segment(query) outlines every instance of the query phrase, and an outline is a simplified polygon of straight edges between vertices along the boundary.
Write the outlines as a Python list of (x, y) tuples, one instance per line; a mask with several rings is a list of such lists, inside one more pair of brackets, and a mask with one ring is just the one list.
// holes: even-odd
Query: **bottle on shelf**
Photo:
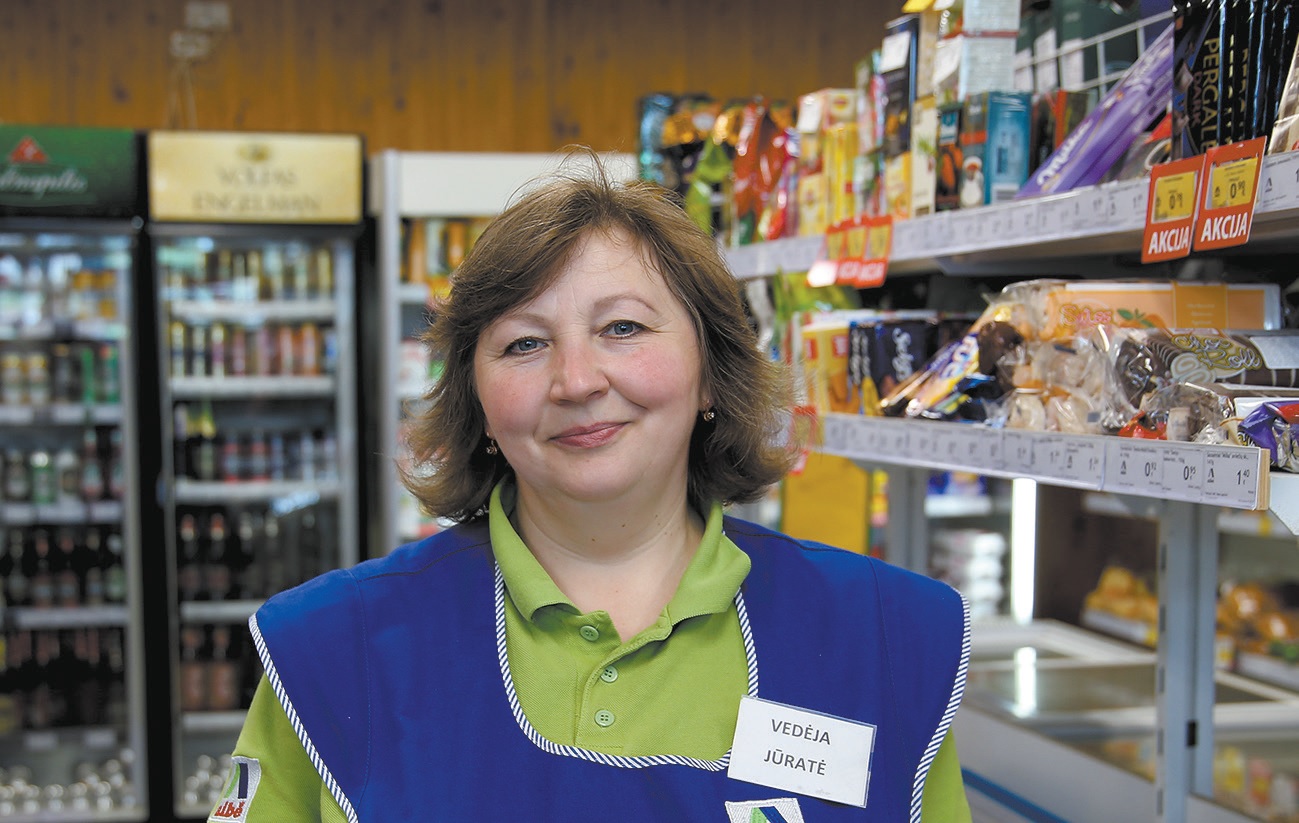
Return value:
[(5, 450), (4, 457), (4, 477), (3, 496), (5, 500), (12, 502), (27, 502), (30, 498), (32, 493), (30, 476), (27, 464), (27, 456), (17, 448), (10, 448)]
[(216, 429), (211, 401), (205, 399), (201, 401), (197, 425), (194, 465), (196, 479), (207, 481), (215, 480), (217, 475)]
[(27, 403), (26, 378), (22, 355), (15, 352), (6, 352), (0, 360), (0, 400), (4, 405), (19, 406)]
[(82, 462), (76, 451), (71, 444), (64, 443), (55, 454), (53, 459), (57, 490), (57, 502), (64, 505), (74, 504), (82, 501), (81, 484)]
[(127, 584), (125, 572), (125, 563), (123, 537), (118, 531), (110, 531), (104, 539), (99, 566), (104, 570), (105, 588), (105, 600), (109, 603), (125, 603)]
[(49, 608), (54, 605), (55, 589), (54, 573), (52, 567), (51, 550), (48, 532), (43, 529), (35, 529), (32, 534), (33, 566), (30, 579), (30, 604), (37, 608)]
[(41, 447), (31, 452), (29, 457), (30, 475), (30, 500), (37, 505), (53, 505), (58, 498), (58, 483), (55, 473), (55, 469), (49, 452)]
[(179, 684), (182, 711), (195, 712), (205, 710), (207, 703), (206, 675), (202, 659), (203, 631), (201, 627), (193, 625), (186, 625), (181, 628), (181, 646)]
[(51, 380), (47, 355), (42, 352), (34, 352), (28, 355), (26, 367), (27, 401), (34, 406), (47, 406), (51, 401)]
[(89, 406), (94, 405), (99, 402), (100, 396), (98, 386), (99, 375), (97, 367), (96, 350), (94, 344), (85, 343), (78, 346), (80, 386), (80, 401), (82, 405)]
[(169, 325), (170, 359), (170, 371), (172, 379), (186, 376), (187, 372), (186, 361), (186, 327), (181, 321), (172, 320)]
[(201, 558), (198, 535), (198, 526), (194, 515), (187, 512), (181, 516), (178, 527), (179, 535), (179, 554), (177, 562), (177, 576), (178, 589), (181, 602), (191, 602), (197, 600), (202, 586), (200, 562)]
[(88, 503), (96, 502), (103, 498), (106, 486), (104, 473), (100, 458), (98, 434), (94, 428), (86, 428), (83, 434), (81, 464), (81, 481), (80, 485), (82, 499)]
[(123, 451), (123, 431), (119, 428), (115, 427), (110, 430), (109, 438), (108, 479), (107, 485), (110, 499), (121, 501), (125, 499), (126, 493), (125, 463)]
[(10, 606), (20, 607), (30, 605), (30, 583), (31, 559), (24, 553), (25, 537), (23, 530), (12, 528), (8, 533), (6, 550), (8, 571), (5, 580), (5, 602)]
[(207, 337), (208, 330), (205, 326), (197, 325), (190, 328), (190, 348), (189, 373), (195, 377), (205, 377), (209, 375), (208, 368), (209, 359)]
[(79, 576), (84, 570), (79, 568), (77, 561), (81, 559), (76, 551), (77, 539), (70, 528), (64, 527), (58, 530), (55, 537), (55, 551), (51, 565), (55, 588), (55, 601), (60, 607), (69, 608), (82, 605), (82, 586)]
[(107, 404), (118, 404), (121, 400), (120, 364), (117, 345), (107, 342), (100, 345), (98, 361), (98, 391), (97, 396), (100, 402)]
[(316, 249), (314, 257), (316, 273), (316, 288), (318, 296), (322, 299), (331, 299), (334, 290), (333, 263), (331, 252), (325, 248)]
[(51, 398), (53, 403), (76, 403), (79, 398), (75, 363), (71, 346), (66, 343), (55, 343), (51, 349)]
[(203, 576), (202, 584), (208, 600), (227, 600), (232, 592), (232, 582), (229, 551), (224, 514), (217, 512), (211, 515), (208, 522), (208, 533), (206, 543), (206, 556), (202, 564)]
[(225, 625), (213, 625), (211, 629), (211, 657), (207, 665), (207, 679), (206, 686), (207, 708), (214, 711), (231, 711), (239, 708), (240, 698), (240, 684), (238, 660), (232, 658), (232, 640), (230, 627)]
[(214, 322), (210, 330), (211, 366), (210, 371), (211, 377), (222, 378), (226, 376), (226, 370), (225, 366), (227, 353), (225, 324), (220, 322)]
[(84, 558), (80, 564), (84, 571), (84, 601), (87, 606), (99, 606), (104, 604), (106, 599), (106, 579), (107, 567), (104, 561), (105, 548), (100, 529), (92, 526), (87, 528), (83, 542)]

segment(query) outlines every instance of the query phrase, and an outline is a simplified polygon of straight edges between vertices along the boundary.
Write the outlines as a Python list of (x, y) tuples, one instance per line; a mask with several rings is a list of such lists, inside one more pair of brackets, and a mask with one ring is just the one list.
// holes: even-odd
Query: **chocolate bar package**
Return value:
[(873, 326), (869, 363), (870, 373), (880, 395), (887, 394), (922, 368), (933, 352), (932, 347), (935, 329), (931, 314), (908, 312), (899, 312), (894, 315), (883, 318)]
[(1269, 144), (1269, 153), (1281, 153), (1299, 148), (1299, 48), (1293, 48), (1288, 66), (1287, 78), (1279, 94), (1279, 102)]
[(1171, 91), (1174, 30), (1170, 25), (1147, 49), (1116, 85), (1018, 192), (1021, 198), (1063, 192), (1100, 182), (1133, 142), (1165, 113)]
[(1292, 58), (1299, 46), (1299, 11), (1292, 0), (1268, 0), (1268, 13), (1264, 22), (1266, 41), (1258, 51), (1257, 63), (1263, 68), (1257, 74), (1258, 97), (1263, 100), (1256, 114), (1257, 135), (1266, 135), (1272, 132), (1279, 115), (1279, 109), (1293, 69), (1287, 72), (1287, 67), (1293, 65)]
[(1172, 94), (1173, 159), (1196, 156), (1221, 143), (1220, 132), (1219, 79), (1222, 69), (1222, 47), (1220, 6), (1224, 0), (1178, 0), (1174, 7), (1175, 40)]
[(960, 208), (960, 189), (963, 167), (963, 153), (960, 144), (960, 138), (963, 107), (959, 102), (940, 107), (939, 112), (936, 164), (935, 211), (944, 211)]
[(1293, 472), (1299, 472), (1299, 402), (1264, 404), (1245, 417), (1238, 425), (1238, 435), (1241, 443), (1258, 446), (1268, 452), (1271, 466)]

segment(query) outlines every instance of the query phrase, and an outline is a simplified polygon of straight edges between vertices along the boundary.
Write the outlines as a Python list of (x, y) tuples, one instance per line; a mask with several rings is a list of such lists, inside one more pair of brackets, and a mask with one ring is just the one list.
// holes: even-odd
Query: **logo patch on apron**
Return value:
[(731, 823), (805, 823), (796, 798), (780, 798), (770, 800), (724, 803)]
[(231, 771), (221, 796), (208, 819), (208, 823), (246, 823), (249, 808), (260, 781), (260, 765), (257, 759), (238, 756), (232, 758)]

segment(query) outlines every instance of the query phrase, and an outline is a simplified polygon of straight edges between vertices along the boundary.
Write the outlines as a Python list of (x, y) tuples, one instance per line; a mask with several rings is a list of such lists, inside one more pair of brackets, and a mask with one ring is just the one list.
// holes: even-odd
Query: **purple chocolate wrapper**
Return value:
[(1068, 136), (1041, 167), (1036, 170), (1017, 194), (1019, 198), (1062, 193), (1078, 187), (1099, 184), (1113, 165), (1126, 153), (1133, 142), (1167, 109), (1172, 92), (1173, 27), (1169, 25), (1147, 48), (1100, 103)]
[(1299, 473), (1299, 403), (1268, 403), (1260, 406), (1250, 413), (1239, 425), (1239, 432), (1243, 440), (1269, 452), (1271, 466)]

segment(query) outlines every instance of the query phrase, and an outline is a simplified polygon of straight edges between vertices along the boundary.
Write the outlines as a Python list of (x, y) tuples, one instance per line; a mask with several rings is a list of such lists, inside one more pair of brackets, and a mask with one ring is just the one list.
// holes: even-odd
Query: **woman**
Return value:
[(465, 261), (426, 339), (446, 364), (410, 441), (421, 472), (404, 479), (429, 510), (462, 525), (352, 569), (336, 571), (270, 599), (249, 622), (266, 671), (236, 749), (234, 776), (212, 820), (380, 820), (879, 821), (969, 819), (949, 726), (962, 691), (968, 655), (968, 615), (958, 594), (945, 585), (851, 553), (803, 543), (723, 515), (723, 503), (753, 499), (788, 469), (790, 452), (775, 441), (787, 402), (777, 368), (759, 353), (730, 275), (715, 246), (657, 186), (611, 182), (597, 174), (559, 179), (524, 196), (490, 225)]

